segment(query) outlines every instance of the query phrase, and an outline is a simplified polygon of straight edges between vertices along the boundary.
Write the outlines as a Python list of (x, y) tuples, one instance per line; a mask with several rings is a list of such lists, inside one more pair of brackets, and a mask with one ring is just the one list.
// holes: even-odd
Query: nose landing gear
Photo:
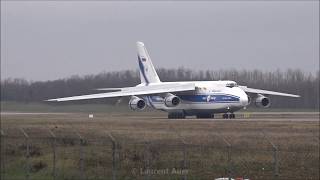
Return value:
[(229, 113), (225, 113), (224, 115), (223, 113), (223, 117), (222, 115), (223, 119), (234, 119), (235, 118), (235, 114), (233, 113), (227, 114)]

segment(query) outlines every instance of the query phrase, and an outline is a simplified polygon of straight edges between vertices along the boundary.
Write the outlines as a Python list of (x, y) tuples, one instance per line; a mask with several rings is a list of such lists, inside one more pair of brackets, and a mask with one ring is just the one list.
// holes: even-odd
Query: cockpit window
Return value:
[(233, 88), (231, 87), (236, 87), (239, 86), (235, 83), (228, 83), (227, 82), (226, 87)]

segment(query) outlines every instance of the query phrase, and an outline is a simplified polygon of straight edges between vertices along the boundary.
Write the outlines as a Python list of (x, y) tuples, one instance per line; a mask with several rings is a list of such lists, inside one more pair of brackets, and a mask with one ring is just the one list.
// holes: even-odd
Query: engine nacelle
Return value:
[(146, 102), (142, 99), (138, 97), (134, 96), (130, 99), (129, 104), (129, 106), (131, 110), (141, 110), (145, 109), (146, 105)]
[(166, 97), (165, 96), (164, 102), (167, 107), (174, 107), (180, 104), (180, 98), (174, 95), (170, 95)]
[(248, 105), (250, 105), (252, 101), (251, 97), (248, 95), (247, 94), (248, 100)]
[(255, 104), (257, 107), (261, 107), (265, 108), (269, 107), (271, 103), (269, 98), (264, 96), (260, 94), (258, 94), (258, 96), (255, 100)]

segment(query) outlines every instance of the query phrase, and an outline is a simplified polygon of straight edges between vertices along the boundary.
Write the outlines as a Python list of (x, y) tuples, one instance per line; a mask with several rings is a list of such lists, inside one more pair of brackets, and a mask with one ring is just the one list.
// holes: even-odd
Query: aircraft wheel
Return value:
[(199, 114), (197, 114), (196, 117), (198, 119), (202, 118), (203, 117)]
[(230, 119), (235, 119), (235, 114), (233, 113), (232, 112), (229, 116)]
[(200, 119), (207, 118), (207, 119), (214, 118), (214, 114), (198, 114), (197, 113), (196, 118)]
[(206, 118), (203, 114), (197, 114), (196, 117), (197, 119), (201, 119)]
[(170, 112), (172, 113), (168, 113), (168, 119), (184, 119), (186, 117), (184, 113), (182, 112)]
[(181, 112), (177, 113), (178, 117), (176, 118), (181, 119), (185, 119), (186, 116), (185, 115), (183, 112)]
[(226, 113), (224, 114), (223, 115), (223, 119), (228, 119), (229, 117), (230, 116)]

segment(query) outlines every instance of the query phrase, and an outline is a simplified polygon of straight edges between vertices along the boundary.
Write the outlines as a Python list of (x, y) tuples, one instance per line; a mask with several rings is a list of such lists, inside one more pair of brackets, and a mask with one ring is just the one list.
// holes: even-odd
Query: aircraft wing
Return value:
[(99, 88), (97, 89), (94, 90), (105, 91), (120, 91), (124, 88)]
[(170, 84), (161, 84), (144, 86), (140, 86), (121, 88), (115, 88), (120, 90), (121, 91), (103, 93), (84, 95), (76, 96), (60, 98), (46, 100), (49, 101), (57, 101), (55, 102), (68, 101), (80, 100), (95, 99), (101, 98), (116, 97), (128, 96), (137, 95), (144, 95), (159, 94), (163, 93), (176, 92), (191, 91), (195, 90), (195, 84), (193, 83), (174, 83)]
[(296, 97), (301, 97), (298, 95), (290, 94), (278, 92), (265, 90), (257, 89), (249, 88), (246, 86), (239, 86), (240, 88), (246, 92), (250, 93), (261, 94), (273, 95), (280, 96)]

